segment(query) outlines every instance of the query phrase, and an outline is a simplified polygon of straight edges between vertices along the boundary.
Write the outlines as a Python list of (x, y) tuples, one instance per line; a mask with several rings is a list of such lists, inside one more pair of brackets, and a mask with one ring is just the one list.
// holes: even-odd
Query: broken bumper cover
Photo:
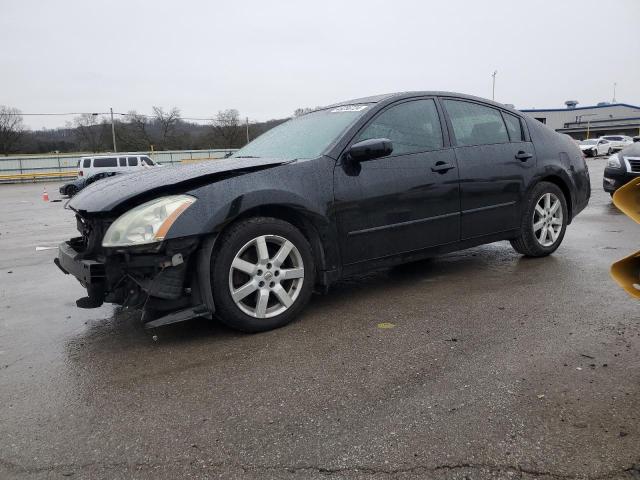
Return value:
[(103, 302), (105, 290), (105, 268), (104, 264), (95, 260), (89, 260), (83, 259), (80, 253), (76, 251), (73, 245), (79, 239), (72, 239), (71, 241), (60, 244), (58, 250), (58, 257), (54, 259), (54, 263), (66, 274), (70, 274), (77, 278), (80, 283), (87, 289), (88, 296), (77, 300), (76, 303), (78, 307), (85, 308), (95, 308), (100, 306)]
[(83, 286), (99, 284), (104, 283), (105, 277), (105, 267), (103, 263), (93, 260), (86, 260), (82, 259), (81, 254), (74, 249), (71, 242), (64, 242), (59, 245), (58, 252), (58, 256), (53, 262), (66, 274), (70, 274), (77, 278)]
[(123, 250), (114, 251), (107, 255), (100, 255), (89, 259), (83, 251), (82, 237), (59, 244), (58, 257), (53, 261), (64, 273), (73, 275), (87, 291), (87, 296), (78, 300), (77, 305), (82, 308), (97, 308), (105, 302), (136, 308), (143, 307), (143, 319), (147, 327), (153, 327), (210, 314), (212, 309), (203, 306), (198, 286), (195, 279), (196, 271), (189, 259), (196, 251), (199, 243), (197, 239), (177, 241), (172, 244), (163, 245), (163, 248)]

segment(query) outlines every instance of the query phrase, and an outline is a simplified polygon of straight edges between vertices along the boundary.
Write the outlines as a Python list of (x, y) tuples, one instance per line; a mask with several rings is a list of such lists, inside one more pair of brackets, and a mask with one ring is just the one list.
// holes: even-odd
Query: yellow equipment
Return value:
[[(610, 270), (612, 278), (630, 295), (635, 298), (640, 298), (640, 251), (631, 255), (616, 262), (612, 265)], [(615, 192), (613, 198), (613, 203), (624, 213), (638, 223), (640, 223), (640, 177), (632, 180)]]

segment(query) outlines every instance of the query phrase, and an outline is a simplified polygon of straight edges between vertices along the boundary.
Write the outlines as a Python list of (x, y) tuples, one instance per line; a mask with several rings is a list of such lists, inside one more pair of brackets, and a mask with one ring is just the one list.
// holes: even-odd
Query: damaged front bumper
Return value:
[(58, 256), (53, 262), (65, 273), (73, 275), (87, 289), (87, 296), (79, 299), (76, 303), (80, 308), (96, 308), (107, 302), (131, 308), (142, 308), (144, 325), (149, 328), (181, 321), (200, 316), (209, 316), (214, 312), (211, 304), (207, 306), (199, 287), (197, 261), (200, 244), (200, 239), (196, 238), (177, 239), (152, 245), (122, 249), (103, 249), (99, 253), (87, 251), (85, 238), (77, 237), (59, 245)]

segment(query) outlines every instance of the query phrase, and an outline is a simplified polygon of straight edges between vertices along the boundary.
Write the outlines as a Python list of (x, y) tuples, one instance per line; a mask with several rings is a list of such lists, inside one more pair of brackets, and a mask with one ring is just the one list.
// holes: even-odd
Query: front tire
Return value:
[(216, 316), (229, 327), (246, 332), (261, 332), (281, 327), (293, 321), (309, 301), (314, 286), (315, 266), (311, 246), (302, 233), (295, 227), (287, 222), (275, 218), (257, 217), (238, 222), (225, 231), (217, 242), (220, 247), (213, 255), (211, 269), (214, 301), (216, 306)]
[(71, 185), (67, 187), (66, 192), (65, 192), (68, 197), (72, 197), (78, 193), (78, 189), (76, 186), (72, 185)]
[(568, 217), (568, 211), (565, 197), (561, 189), (555, 184), (548, 182), (540, 182), (531, 191), (528, 196), (524, 207), (519, 236), (511, 241), (511, 245), (517, 252), (530, 257), (540, 257), (549, 255), (557, 249), (561, 243), (565, 234)]

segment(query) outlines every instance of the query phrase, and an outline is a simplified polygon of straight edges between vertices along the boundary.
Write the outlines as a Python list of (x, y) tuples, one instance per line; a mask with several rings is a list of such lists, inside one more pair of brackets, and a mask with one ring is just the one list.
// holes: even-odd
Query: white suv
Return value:
[(78, 161), (78, 178), (88, 178), (96, 174), (105, 172), (124, 173), (132, 173), (132, 172), (159, 166), (146, 155), (132, 154), (115, 154), (111, 155), (83, 157)]
[(629, 136), (617, 135), (607, 135), (607, 136), (600, 137), (609, 141), (611, 145), (610, 146), (611, 150), (615, 152), (620, 150), (629, 145), (633, 143), (633, 139)]

